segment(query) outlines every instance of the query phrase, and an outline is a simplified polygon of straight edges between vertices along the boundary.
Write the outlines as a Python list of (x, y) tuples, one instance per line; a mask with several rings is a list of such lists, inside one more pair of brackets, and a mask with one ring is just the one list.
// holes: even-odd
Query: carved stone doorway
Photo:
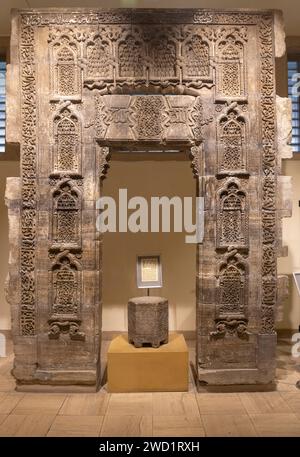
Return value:
[(109, 147), (129, 146), (190, 148), (198, 192), (206, 195), (204, 242), (197, 248), (197, 376), (201, 382), (211, 384), (255, 384), (272, 382), (275, 374), (275, 318), (281, 283), (277, 277), (277, 257), (282, 255), (281, 236), (281, 218), (289, 214), (282, 190), (286, 182), (281, 176), (281, 159), (289, 156), (282, 114), (287, 106), (285, 101), (276, 100), (275, 59), (285, 52), (280, 17), (272, 11), (148, 10), (50, 10), (14, 11), (12, 26), (11, 64), (8, 71), (8, 110), (7, 141), (21, 144), (21, 180), (9, 180), (7, 194), (9, 210), (11, 255), (8, 299), (12, 307), (15, 362), (14, 374), (21, 389), (53, 385), (97, 389), (100, 379), (101, 299), (100, 293), (101, 277), (100, 239), (96, 229), (96, 202), (99, 196), (99, 179), (106, 169)]

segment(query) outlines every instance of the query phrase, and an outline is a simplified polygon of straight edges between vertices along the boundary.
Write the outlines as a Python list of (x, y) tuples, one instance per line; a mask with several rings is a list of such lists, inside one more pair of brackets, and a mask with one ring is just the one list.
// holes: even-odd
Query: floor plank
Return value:
[(152, 437), (152, 416), (127, 416), (121, 415), (123, 416), (105, 416), (105, 417), (101, 431), (101, 436), (104, 437)]
[(6, 419), (7, 415), (5, 414), (0, 414), (0, 426), (5, 419)]
[(152, 405), (152, 393), (131, 393), (129, 394), (111, 394), (107, 410), (107, 415), (115, 415), (120, 416), (124, 415), (129, 416), (135, 416), (152, 415), (153, 408)]
[(109, 394), (98, 393), (94, 394), (74, 394), (68, 395), (64, 403), (59, 412), (59, 415), (77, 415), (98, 416), (105, 415), (108, 406), (109, 398)]
[(292, 412), (289, 406), (284, 400), (279, 392), (268, 392), (266, 393), (255, 392), (251, 393), (245, 393), (239, 394), (241, 400), (245, 408), (249, 414), (266, 414), (270, 413), (275, 414), (290, 413)]
[[(15, 381), (11, 373), (13, 362), (13, 353), (4, 359), (0, 359), (0, 431), (3, 436), (88, 436), (158, 436), (240, 436), (253, 436), (257, 434), (264, 436), (299, 436), (300, 412), (299, 406), (300, 392), (296, 387), (296, 381), (300, 379), (300, 374), (290, 354), (290, 344), (278, 345), (277, 392), (228, 394), (195, 393), (190, 369), (189, 393), (170, 393), (108, 394), (105, 386), (97, 394), (36, 394), (15, 392)], [(190, 341), (189, 346), (192, 360), (194, 341)], [(105, 365), (106, 356), (104, 344), (102, 354), (103, 365)]]
[(3, 395), (2, 396), (0, 400), (0, 414), (10, 414), (21, 400), (24, 396), (24, 394), (15, 392), (8, 392)]
[(153, 436), (160, 437), (200, 437), (205, 436), (204, 429), (199, 415), (193, 416), (181, 416), (177, 415), (169, 416), (158, 415), (153, 417)]
[(173, 416), (174, 415), (191, 416), (195, 416), (199, 415), (199, 411), (196, 399), (195, 394), (191, 393), (153, 393), (153, 415)]
[(291, 410), (295, 413), (300, 415), (300, 390), (297, 389), (297, 392), (281, 392), (280, 394), (285, 402), (287, 403)]
[(98, 437), (100, 433), (101, 426), (103, 421), (103, 416), (56, 416), (56, 417), (47, 435), (47, 436), (52, 437)]
[(255, 428), (260, 437), (300, 437), (300, 421), (295, 414), (291, 413), (283, 414), (274, 414), (271, 413), (267, 414), (250, 414), (250, 417)]
[(197, 401), (199, 406), (200, 414), (234, 414), (241, 415), (246, 414), (246, 411), (238, 395), (239, 394), (222, 394), (218, 393), (214, 394), (199, 393), (196, 395)]
[(7, 437), (41, 437), (46, 435), (55, 417), (54, 415), (39, 414), (27, 415), (17, 415), (11, 414), (6, 418), (0, 426), (0, 436), (2, 437), (6, 436)]
[(25, 394), (13, 411), (14, 414), (28, 415), (35, 414), (44, 414), (46, 415), (57, 414), (66, 398), (66, 395), (62, 394), (42, 394)]
[(206, 434), (206, 436), (213, 437), (251, 437), (258, 436), (251, 421), (247, 414), (224, 414), (220, 415), (216, 414), (206, 414), (201, 416)]

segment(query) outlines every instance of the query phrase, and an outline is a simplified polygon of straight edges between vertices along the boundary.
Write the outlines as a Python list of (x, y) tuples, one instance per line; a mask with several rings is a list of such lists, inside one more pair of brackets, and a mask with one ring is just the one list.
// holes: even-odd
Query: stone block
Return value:
[(139, 297), (131, 298), (128, 303), (128, 340), (133, 343), (136, 347), (140, 347), (144, 344), (149, 344), (156, 348), (162, 343), (168, 343), (168, 302), (165, 298), (157, 297), (150, 297)]

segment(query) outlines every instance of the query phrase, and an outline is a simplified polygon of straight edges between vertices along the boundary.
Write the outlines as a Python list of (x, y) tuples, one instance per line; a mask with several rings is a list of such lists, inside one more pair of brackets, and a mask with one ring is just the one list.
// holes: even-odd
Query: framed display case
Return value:
[(162, 273), (161, 260), (160, 255), (147, 255), (143, 256), (137, 256), (137, 288), (158, 288), (162, 287)]

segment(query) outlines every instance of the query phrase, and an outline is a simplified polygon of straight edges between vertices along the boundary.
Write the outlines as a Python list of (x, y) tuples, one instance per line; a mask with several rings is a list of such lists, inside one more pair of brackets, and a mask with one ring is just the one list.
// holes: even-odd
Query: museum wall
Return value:
[(6, 330), (10, 329), (10, 312), (9, 305), (5, 298), (5, 282), (8, 271), (8, 257), (9, 253), (8, 238), (8, 223), (7, 210), (5, 204), (4, 197), (5, 193), (6, 177), (13, 176), (19, 176), (19, 161), (10, 161), (2, 160), (0, 163), (0, 329)]
[(294, 159), (285, 162), (283, 170), (283, 174), (292, 176), (293, 194), (293, 213), (291, 218), (283, 219), (283, 245), (288, 246), (288, 257), (280, 258), (278, 262), (278, 270), (279, 274), (285, 274), (289, 275), (290, 292), (289, 296), (284, 305), (282, 319), (278, 323), (278, 328), (287, 329), (298, 329), (300, 322), (300, 298), (296, 287), (293, 280), (292, 273), (295, 271), (300, 271), (300, 209), (299, 205), (300, 195), (300, 160)]

